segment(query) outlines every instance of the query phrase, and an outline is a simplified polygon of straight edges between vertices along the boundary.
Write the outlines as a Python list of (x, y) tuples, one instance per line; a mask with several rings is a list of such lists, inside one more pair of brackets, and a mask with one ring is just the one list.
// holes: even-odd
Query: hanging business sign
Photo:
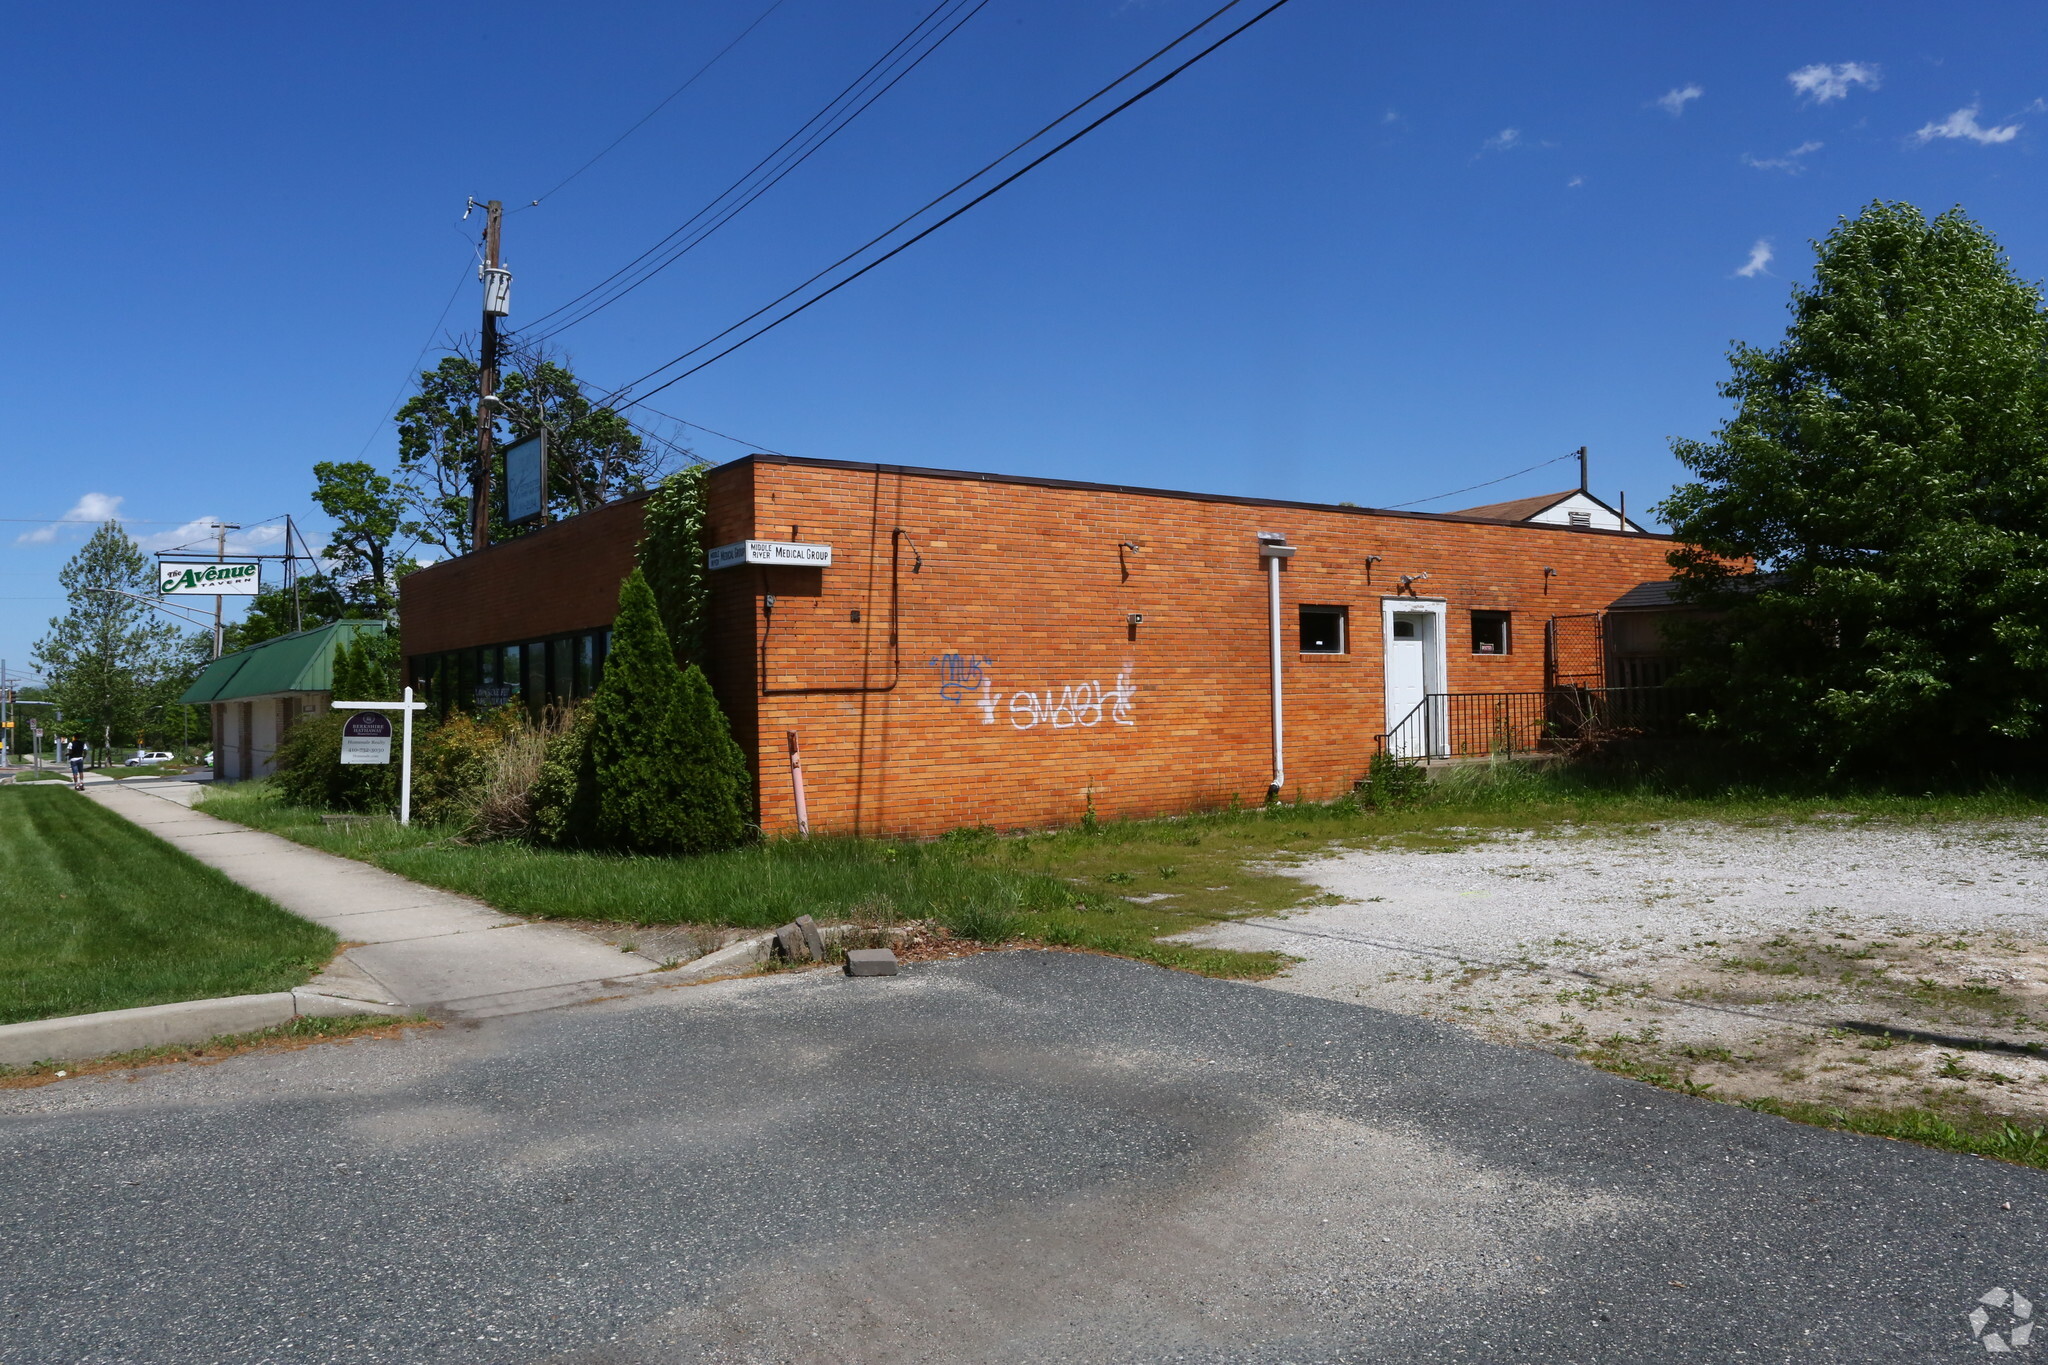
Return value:
[(170, 563), (159, 564), (159, 593), (165, 595), (256, 595), (260, 590), (260, 563)]
[(392, 723), (388, 716), (373, 711), (357, 711), (344, 722), (340, 760), (341, 764), (387, 764), (391, 761)]
[(709, 570), (716, 570), (744, 564), (823, 568), (832, 565), (832, 547), (828, 544), (750, 540), (710, 549), (706, 558)]
[(515, 525), (540, 519), (544, 509), (544, 489), (547, 454), (545, 430), (507, 446), (505, 452), (507, 521)]

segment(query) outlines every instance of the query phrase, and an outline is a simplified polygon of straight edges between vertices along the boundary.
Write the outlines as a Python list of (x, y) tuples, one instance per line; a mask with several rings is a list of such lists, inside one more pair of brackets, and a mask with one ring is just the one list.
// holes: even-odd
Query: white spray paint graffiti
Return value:
[(1124, 668), (1107, 688), (1098, 679), (1047, 687), (1042, 693), (1024, 690), (1007, 693), (995, 689), (991, 672), (993, 657), (949, 652), (924, 661), (940, 673), (940, 698), (953, 706), (969, 699), (981, 711), (982, 725), (995, 725), (998, 712), (1003, 710), (1016, 730), (1095, 728), (1106, 718), (1115, 726), (1136, 726), (1137, 686), (1132, 668)]
[[(1030, 730), (1042, 725), (1052, 729), (1095, 728), (1106, 718), (1115, 726), (1136, 726), (1135, 705), (1138, 688), (1130, 671), (1120, 672), (1112, 685), (1105, 687), (1097, 680), (1047, 687), (1042, 693), (1025, 690), (1010, 693), (1006, 712), (1011, 724), (1016, 730)], [(983, 724), (994, 724), (996, 693), (983, 701)]]

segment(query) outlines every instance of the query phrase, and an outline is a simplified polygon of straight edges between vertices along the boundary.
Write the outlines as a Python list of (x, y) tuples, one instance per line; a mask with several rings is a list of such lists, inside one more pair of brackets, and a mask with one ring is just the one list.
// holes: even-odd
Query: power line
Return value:
[[(530, 330), (565, 312), (572, 315), (528, 339), (536, 345), (583, 321), (639, 287), (699, 245), (800, 166), (926, 60), (990, 1), (940, 0), (938, 4), (841, 92), (733, 183), (639, 256), (575, 297), (533, 319)], [(889, 71), (913, 52), (914, 56), (891, 76)], [(936, 29), (950, 21), (952, 26), (939, 34)], [(725, 202), (738, 192), (740, 198), (729, 204)]]
[(751, 23), (700, 67), (685, 81), (601, 150), (525, 207), (537, 206), (577, 178), (613, 150), (693, 85), (781, 6), (786, 0), (774, 0)]
[(1544, 461), (1507, 475), (1446, 493), (1391, 505), (1383, 510), (1396, 510), (1446, 498), (1505, 482), (1550, 465), (1578, 458), (1579, 452), (1573, 451), (1561, 456)]
[[(648, 391), (655, 394), (717, 362), (840, 290), (975, 207), (1153, 93), (1290, 1), (1274, 0), (1257, 14), (981, 193), (868, 264), (713, 355)], [(704, 350), (882, 240), (926, 210), (922, 209), (761, 309), (628, 384), (626, 390)], [(1105, 92), (1131, 78), (1188, 37), (1184, 34), (1104, 88)], [(1241, 0), (1230, 0), (1187, 33), (1193, 34), (1236, 6)], [(1015, 148), (961, 184), (972, 182), (1014, 154)], [(1055, 126), (1101, 96), (1100, 91), (1048, 126)], [(616, 389), (607, 401), (626, 391)]]
[(372, 431), (354, 458), (360, 460), (384, 429), (384, 425), (401, 402), (408, 387), (415, 382), (419, 366), (439, 335), (448, 314), (469, 277), (470, 265), (466, 262), (462, 273), (451, 291), (426, 339), (392, 397), (385, 406)]

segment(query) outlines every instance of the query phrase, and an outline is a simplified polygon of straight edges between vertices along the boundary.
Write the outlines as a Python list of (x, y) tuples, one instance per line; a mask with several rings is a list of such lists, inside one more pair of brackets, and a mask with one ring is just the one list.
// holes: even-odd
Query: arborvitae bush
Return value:
[(742, 754), (699, 668), (679, 670), (652, 591), (638, 569), (624, 582), (602, 681), (571, 733), (551, 746), (534, 794), (535, 824), (544, 836), (568, 844), (638, 853), (697, 854), (733, 847), (748, 840), (750, 780)]
[(333, 695), (336, 700), (380, 701), (397, 699), (401, 685), (398, 681), (397, 637), (389, 632), (359, 631), (335, 650), (333, 665)]

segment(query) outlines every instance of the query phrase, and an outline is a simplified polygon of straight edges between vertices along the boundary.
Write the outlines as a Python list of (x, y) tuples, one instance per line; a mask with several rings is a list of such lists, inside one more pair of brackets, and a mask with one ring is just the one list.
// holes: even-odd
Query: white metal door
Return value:
[(1427, 755), (1427, 728), (1420, 717), (1403, 730), (1395, 730), (1423, 701), (1427, 688), (1427, 648), (1430, 617), (1426, 612), (1393, 612), (1388, 615), (1385, 652), (1386, 723), (1390, 750), (1401, 757), (1422, 757)]

